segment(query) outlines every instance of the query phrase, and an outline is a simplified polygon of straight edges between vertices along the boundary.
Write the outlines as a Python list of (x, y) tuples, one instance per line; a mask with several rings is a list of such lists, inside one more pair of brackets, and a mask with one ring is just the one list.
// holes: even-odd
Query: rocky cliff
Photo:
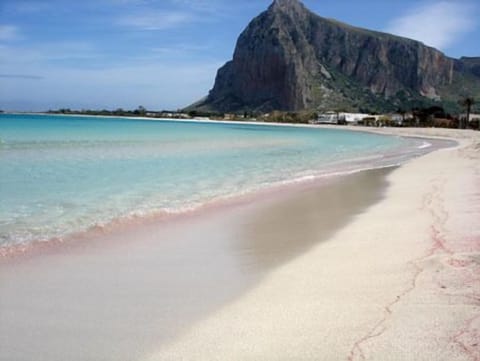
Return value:
[(255, 110), (259, 111), (317, 109), (374, 110), (381, 111), (403, 106), (407, 103), (427, 99), (439, 100), (442, 96), (448, 98), (450, 86), (455, 83), (455, 76), (459, 71), (471, 75), (478, 70), (478, 64), (470, 58), (459, 60), (452, 59), (435, 49), (413, 40), (355, 27), (330, 19), (323, 18), (313, 13), (297, 0), (275, 0), (270, 7), (251, 22), (239, 37), (232, 60), (219, 69), (214, 86), (205, 100), (197, 104), (196, 108), (223, 111), (234, 111)]

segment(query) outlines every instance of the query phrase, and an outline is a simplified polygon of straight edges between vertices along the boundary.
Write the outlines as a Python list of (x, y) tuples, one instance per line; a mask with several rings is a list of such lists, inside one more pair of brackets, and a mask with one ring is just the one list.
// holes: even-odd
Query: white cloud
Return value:
[(7, 41), (14, 40), (19, 38), (19, 30), (16, 26), (8, 25), (0, 25), (0, 41)]
[(182, 25), (192, 20), (193, 18), (192, 14), (185, 12), (161, 11), (154, 12), (150, 11), (146, 12), (122, 17), (118, 20), (118, 24), (121, 25), (133, 27), (143, 30), (162, 30)]
[(388, 26), (385, 30), (386, 32), (413, 39), (420, 41), (428, 45), (444, 50), (454, 43), (464, 34), (475, 28), (475, 17), (474, 8), (471, 3), (460, 1), (445, 1), (427, 2), (423, 2), (416, 7), (390, 22)]

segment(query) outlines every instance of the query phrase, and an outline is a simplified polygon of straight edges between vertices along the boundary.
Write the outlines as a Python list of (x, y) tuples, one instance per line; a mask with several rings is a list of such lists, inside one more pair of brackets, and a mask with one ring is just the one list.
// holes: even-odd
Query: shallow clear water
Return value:
[(224, 198), (262, 189), (276, 184), (315, 177), (326, 173), (359, 167), (367, 162), (371, 166), (397, 162), (399, 158), (381, 157), (379, 153), (392, 154), (405, 147), (417, 148), (421, 141), (405, 140), (400, 138), (337, 130), (259, 125), (139, 120), (133, 119), (0, 114), (0, 246), (9, 246), (60, 237), (126, 217), (147, 215), (158, 212), (181, 212)]

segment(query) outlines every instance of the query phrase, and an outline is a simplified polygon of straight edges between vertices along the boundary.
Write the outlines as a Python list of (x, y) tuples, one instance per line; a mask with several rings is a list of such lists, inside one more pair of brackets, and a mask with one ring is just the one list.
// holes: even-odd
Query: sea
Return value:
[(429, 143), (419, 139), (379, 135), (363, 132), (352, 132), (339, 127), (328, 129), (323, 128), (242, 123), (162, 120), (100, 117), (15, 114), (0, 114), (0, 249), (53, 240), (57, 240), (114, 223), (145, 217), (175, 215), (200, 209), (205, 206), (295, 183), (309, 182), (326, 177), (368, 169), (396, 165), (428, 151)]

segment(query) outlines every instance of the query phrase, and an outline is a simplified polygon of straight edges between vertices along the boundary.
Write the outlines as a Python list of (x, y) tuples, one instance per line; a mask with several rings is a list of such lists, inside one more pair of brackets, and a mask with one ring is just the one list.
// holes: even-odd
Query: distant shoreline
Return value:
[[(248, 120), (244, 121), (236, 120), (194, 119), (196, 118), (183, 119), (177, 118), (159, 118), (153, 117), (131, 116), (102, 115), (72, 114), (62, 114), (43, 112), (4, 112), (5, 115), (34, 115), (47, 116), (70, 117), (109, 118), (133, 120), (168, 122), (190, 123), (221, 124), (235, 124), (267, 126), (275, 126), (304, 128), (355, 131), (384, 135), (409, 137), (414, 138), (435, 139), (448, 140), (453, 141), (451, 137), (447, 136), (443, 130), (460, 133), (455, 133), (455, 140), (462, 132), (469, 131), (464, 129), (450, 129), (427, 127), (372, 127), (359, 125), (313, 124), (293, 123), (271, 122)], [(428, 129), (438, 129), (438, 132), (432, 132)], [(428, 131), (421, 131), (425, 129)]]

